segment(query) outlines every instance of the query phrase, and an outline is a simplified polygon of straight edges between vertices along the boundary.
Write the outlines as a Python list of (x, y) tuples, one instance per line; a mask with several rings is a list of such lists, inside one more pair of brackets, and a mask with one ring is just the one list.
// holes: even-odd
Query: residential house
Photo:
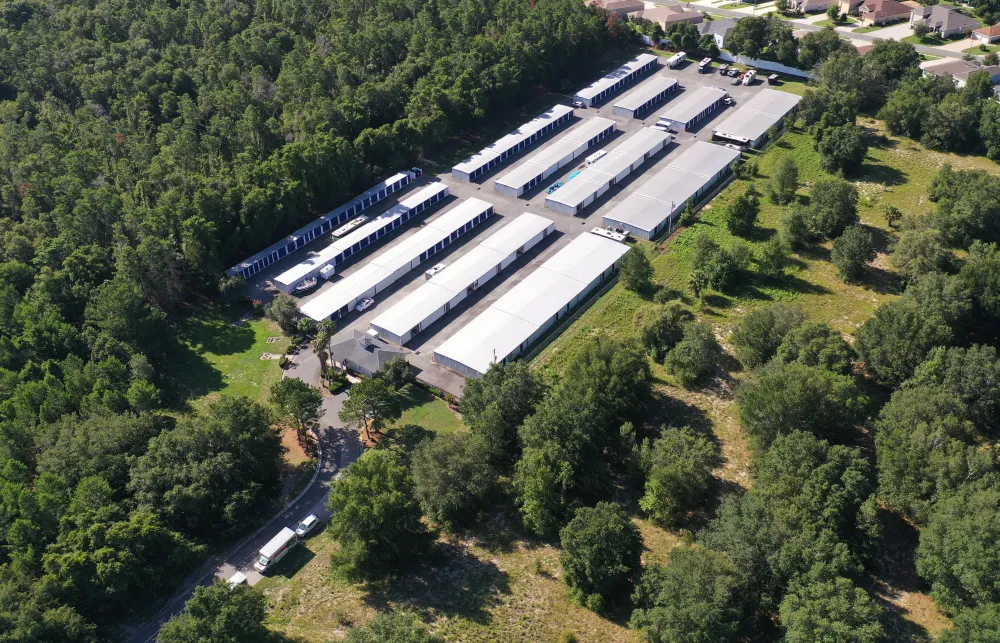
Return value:
[(973, 32), (972, 37), (987, 45), (997, 42), (1000, 38), (1000, 23), (995, 25), (978, 29)]
[(831, 6), (839, 4), (840, 0), (789, 0), (789, 10), (804, 13), (816, 13), (825, 11)]
[(841, 14), (849, 14), (854, 15), (859, 7), (865, 0), (840, 0), (839, 6)]
[(922, 23), (927, 25), (933, 33), (945, 38), (968, 34), (981, 26), (978, 20), (965, 15), (959, 12), (951, 5), (937, 5), (921, 7), (912, 11), (910, 15), (910, 24), (914, 25)]
[(726, 40), (729, 34), (736, 24), (737, 20), (730, 18), (722, 18), (709, 21), (703, 22), (698, 26), (699, 35), (712, 35), (719, 49), (724, 49)]
[(591, 0), (589, 4), (596, 7), (612, 13), (618, 14), (621, 18), (625, 18), (629, 14), (634, 12), (643, 10), (646, 4), (641, 0)]
[(948, 75), (952, 77), (959, 88), (964, 87), (970, 75), (977, 72), (984, 71), (990, 74), (993, 85), (1000, 83), (1000, 66), (984, 66), (977, 61), (955, 60), (926, 67), (923, 70), (924, 75), (935, 75), (939, 76)]
[(671, 5), (661, 5), (651, 8), (634, 11), (629, 13), (630, 18), (643, 19), (659, 24), (664, 31), (669, 31), (670, 26), (676, 23), (682, 23), (699, 24), (704, 22), (704, 17), (700, 11), (692, 10), (685, 5), (675, 4)]
[(858, 13), (862, 26), (884, 25), (908, 19), (912, 11), (910, 7), (896, 0), (867, 0), (858, 7)]
[(366, 377), (370, 377), (389, 361), (397, 357), (405, 357), (405, 353), (394, 350), (386, 341), (381, 339), (373, 331), (365, 332), (355, 329), (352, 334), (353, 338), (331, 346), (330, 354), (331, 360), (336, 368), (357, 373)]

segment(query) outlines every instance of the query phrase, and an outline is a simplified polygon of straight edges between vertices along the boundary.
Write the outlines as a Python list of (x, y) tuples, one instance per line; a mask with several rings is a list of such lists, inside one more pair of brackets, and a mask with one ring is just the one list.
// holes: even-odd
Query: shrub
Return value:
[(866, 267), (877, 257), (871, 233), (861, 226), (854, 225), (847, 228), (841, 236), (834, 240), (831, 260), (837, 268), (839, 276), (845, 281), (852, 282), (860, 278)]
[(732, 334), (731, 339), (736, 350), (736, 356), (746, 367), (753, 368), (761, 366), (773, 357), (786, 334), (806, 320), (806, 316), (796, 307), (783, 303), (776, 303), (764, 308), (753, 310), (744, 317)]
[(715, 372), (722, 353), (722, 349), (715, 337), (712, 327), (705, 323), (694, 323), (686, 325), (682, 340), (667, 354), (664, 364), (668, 371), (675, 375), (684, 387), (696, 384)]

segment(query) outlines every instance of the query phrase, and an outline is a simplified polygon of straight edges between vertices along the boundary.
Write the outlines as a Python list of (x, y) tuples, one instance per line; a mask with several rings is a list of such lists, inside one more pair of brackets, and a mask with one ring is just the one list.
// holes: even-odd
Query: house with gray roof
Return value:
[(335, 367), (356, 373), (366, 377), (370, 377), (388, 362), (397, 357), (405, 357), (405, 353), (395, 350), (384, 340), (378, 337), (377, 332), (371, 331), (365, 332), (355, 329), (352, 334), (352, 338), (331, 346), (330, 357)]
[(725, 45), (726, 39), (736, 24), (737, 20), (732, 18), (721, 18), (703, 22), (698, 25), (699, 34), (703, 36), (707, 34), (712, 35), (719, 49), (724, 49)]
[(931, 32), (945, 38), (968, 34), (981, 27), (981, 23), (975, 19), (958, 12), (953, 6), (940, 4), (931, 6), (926, 6), (915, 9), (910, 13), (910, 25), (925, 24), (929, 27)]

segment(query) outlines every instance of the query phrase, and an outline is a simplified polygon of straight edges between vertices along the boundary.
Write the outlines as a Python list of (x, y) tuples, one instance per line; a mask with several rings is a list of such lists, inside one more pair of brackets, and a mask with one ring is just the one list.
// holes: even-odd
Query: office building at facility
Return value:
[(727, 140), (752, 147), (757, 147), (765, 141), (766, 134), (772, 126), (778, 126), (786, 116), (796, 110), (801, 97), (790, 93), (765, 88), (761, 90), (736, 111), (713, 129), (713, 137)]
[(675, 92), (680, 85), (676, 79), (661, 75), (657, 75), (644, 82), (637, 88), (623, 97), (612, 106), (612, 111), (616, 114), (630, 118), (634, 118), (643, 113)]
[(544, 138), (571, 120), (574, 114), (573, 108), (557, 104), (551, 109), (521, 126), (452, 168), (452, 175), (460, 180), (473, 181)]
[(324, 215), (272, 245), (239, 263), (228, 270), (227, 274), (231, 276), (239, 276), (247, 279), (253, 275), (296, 251), (320, 236), (329, 232), (341, 223), (352, 217), (360, 214), (377, 203), (408, 185), (423, 173), (418, 167), (392, 176), (371, 188), (351, 201)]
[(317, 321), (339, 318), (352, 310), (364, 298), (371, 297), (387, 288), (428, 258), (436, 254), (494, 214), (494, 205), (472, 197), (425, 224), (420, 230), (391, 247), (349, 275), (337, 281), (300, 307), (303, 314)]
[(505, 362), (515, 358), (524, 352), (593, 291), (612, 276), (621, 258), (630, 249), (627, 245), (588, 233), (583, 233), (574, 239), (436, 349), (433, 354), (434, 361), (468, 377), (481, 378), (493, 363)]
[(716, 87), (705, 86), (700, 87), (689, 94), (682, 96), (680, 100), (672, 103), (664, 113), (660, 115), (658, 122), (670, 129), (676, 131), (686, 131), (708, 116), (724, 102), (725, 98), (729, 95), (727, 91)]
[(278, 275), (273, 282), (276, 288), (284, 292), (290, 293), (303, 281), (318, 276), (323, 267), (339, 265), (355, 254), (377, 242), (415, 216), (425, 211), (449, 196), (450, 192), (448, 187), (441, 183), (433, 183), (402, 200), (395, 206), (322, 249), (295, 266)]
[(545, 148), (535, 153), (521, 164), (497, 179), (494, 183), (494, 190), (510, 196), (519, 197), (529, 191), (548, 177), (569, 164), (599, 142), (616, 131), (617, 125), (614, 121), (601, 117), (594, 117), (584, 121), (570, 130), (562, 137)]
[(696, 142), (665, 167), (654, 175), (603, 217), (604, 225), (614, 228), (621, 228), (641, 239), (650, 240), (654, 239), (671, 224), (671, 219), (684, 209), (688, 201), (696, 202), (728, 175), (733, 165), (741, 156), (740, 152), (723, 146), (705, 142)]
[(545, 206), (550, 209), (573, 217), (592, 203), (614, 185), (621, 181), (670, 143), (672, 135), (655, 128), (643, 128), (621, 143), (560, 188), (545, 198)]
[(555, 230), (554, 221), (531, 213), (523, 213), (475, 247), (372, 321), (370, 327), (382, 338), (403, 345), (452, 310), (469, 295), (480, 288)]
[(652, 54), (641, 54), (615, 70), (574, 94), (573, 100), (579, 102), (588, 107), (598, 104), (644, 75), (659, 67), (659, 58)]

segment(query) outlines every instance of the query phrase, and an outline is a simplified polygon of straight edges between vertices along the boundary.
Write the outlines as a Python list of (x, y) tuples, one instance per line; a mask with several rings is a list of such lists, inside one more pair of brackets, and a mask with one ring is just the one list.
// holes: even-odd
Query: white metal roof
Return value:
[(561, 139), (565, 141), (572, 141), (582, 145), (586, 144), (589, 140), (598, 135), (609, 127), (616, 127), (616, 122), (610, 119), (602, 117), (592, 117), (577, 125), (568, 131)]
[(669, 143), (673, 139), (669, 133), (653, 127), (646, 127), (639, 130), (616, 146), (611, 150), (614, 152), (637, 156), (641, 156), (662, 145)]
[[(739, 151), (719, 145), (702, 141), (696, 141), (668, 164), (668, 168), (682, 169), (706, 177), (712, 177), (733, 161), (740, 157)], [(650, 184), (655, 184), (657, 176), (649, 180), (640, 189), (643, 193)]]
[(553, 225), (552, 220), (530, 213), (523, 213), (468, 252), (450, 264), (442, 271), (373, 320), (371, 324), (387, 330), (397, 335), (403, 335), (464, 290), (534, 237)]
[(371, 262), (362, 266), (356, 271), (336, 282), (330, 287), (309, 301), (300, 306), (301, 313), (317, 321), (321, 321), (328, 318), (342, 308), (350, 304), (358, 297), (358, 293), (363, 293), (372, 288), (392, 273), (388, 270)]
[(644, 230), (651, 231), (670, 216), (677, 206), (671, 207), (671, 203), (633, 193), (623, 200), (603, 217), (609, 220), (629, 224)]
[(657, 75), (642, 83), (638, 88), (624, 96), (612, 106), (614, 107), (635, 110), (662, 92), (678, 84), (677, 79), (662, 75)]
[(502, 155), (502, 153), (512, 148), (539, 131), (548, 124), (573, 111), (569, 106), (557, 105), (549, 110), (502, 137), (487, 147), (459, 163), (452, 168), (470, 174), (490, 161)]
[(593, 117), (577, 125), (562, 137), (544, 148), (536, 152), (521, 164), (515, 167), (497, 179), (496, 183), (514, 188), (519, 188), (567, 157), (579, 153), (585, 146), (590, 139), (598, 135), (609, 127), (616, 127), (616, 122), (602, 117)]
[(718, 136), (743, 141), (754, 141), (783, 119), (790, 112), (795, 108), (801, 99), (800, 96), (770, 89), (762, 89), (739, 109), (714, 128), (713, 133)]
[(588, 86), (576, 92), (574, 96), (579, 96), (585, 98), (590, 99), (612, 86), (620, 80), (639, 69), (644, 65), (648, 64), (651, 60), (657, 60), (657, 56), (650, 54), (641, 54)]
[(607, 175), (591, 168), (587, 168), (579, 175), (568, 181), (556, 191), (546, 196), (546, 201), (551, 201), (574, 208), (580, 207), (583, 202), (598, 191), (600, 187), (608, 182)]
[(289, 541), (297, 535), (292, 529), (285, 527), (267, 543), (260, 549), (260, 554), (268, 558), (272, 556)]
[(491, 363), (505, 358), (578, 295), (595, 279), (629, 250), (627, 245), (584, 232), (579, 235), (440, 346), (434, 352), (470, 367), (484, 374)]
[(697, 116), (715, 102), (728, 95), (728, 91), (715, 87), (703, 86), (690, 93), (682, 96), (682, 100), (676, 101), (664, 112), (660, 115), (659, 119), (668, 119), (675, 122), (686, 123)]

